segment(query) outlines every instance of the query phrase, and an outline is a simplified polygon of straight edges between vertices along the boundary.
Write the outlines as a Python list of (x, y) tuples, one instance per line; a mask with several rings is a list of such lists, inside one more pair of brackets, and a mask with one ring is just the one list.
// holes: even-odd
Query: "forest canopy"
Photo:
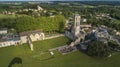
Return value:
[(65, 19), (64, 16), (60, 15), (56, 15), (55, 17), (37, 17), (37, 18), (29, 16), (24, 16), (13, 18), (4, 18), (0, 20), (0, 26), (1, 28), (5, 27), (11, 29), (9, 28), (13, 28), (17, 30), (17, 32), (22, 32), (32, 30), (41, 29), (45, 32), (57, 32), (55, 31), (59, 32), (63, 32), (64, 30), (65, 23)]

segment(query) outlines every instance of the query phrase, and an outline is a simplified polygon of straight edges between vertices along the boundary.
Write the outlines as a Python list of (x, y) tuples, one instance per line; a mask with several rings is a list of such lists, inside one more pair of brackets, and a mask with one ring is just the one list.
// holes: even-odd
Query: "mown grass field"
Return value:
[(13, 46), (4, 48), (0, 48), (0, 67), (8, 67), (15, 57), (19, 58), (21, 60), (20, 64), (18, 64), (14, 62), (16, 64), (12, 64), (13, 67), (119, 67), (120, 65), (120, 55), (115, 55), (110, 58), (106, 59), (97, 59), (90, 57), (83, 53), (79, 51), (74, 52), (66, 55), (62, 55), (56, 50), (53, 52), (55, 53), (54, 56), (51, 56), (48, 51), (48, 49), (56, 47), (63, 45), (67, 45), (65, 44), (69, 42), (69, 41), (70, 40), (65, 37), (60, 37), (52, 39), (42, 41), (34, 42), (34, 52), (30, 51), (29, 46), (27, 44), (20, 46)]

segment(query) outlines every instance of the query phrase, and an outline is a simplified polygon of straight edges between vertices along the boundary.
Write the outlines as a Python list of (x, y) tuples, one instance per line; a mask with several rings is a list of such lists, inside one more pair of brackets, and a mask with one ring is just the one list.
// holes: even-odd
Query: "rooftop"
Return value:
[(20, 36), (25, 36), (30, 34), (41, 33), (44, 31), (40, 30), (35, 30), (33, 31), (29, 31), (20, 33)]

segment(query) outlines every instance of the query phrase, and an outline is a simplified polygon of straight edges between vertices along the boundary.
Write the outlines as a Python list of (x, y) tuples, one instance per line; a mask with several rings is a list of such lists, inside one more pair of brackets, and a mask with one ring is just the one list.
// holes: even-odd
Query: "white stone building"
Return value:
[(21, 44), (22, 43), (27, 43), (28, 41), (28, 36), (31, 40), (32, 41), (44, 40), (45, 36), (43, 32), (40, 30), (34, 30), (36, 31), (32, 31), (24, 32), (20, 33)]
[(24, 43), (29, 43), (30, 47), (32, 47), (31, 50), (33, 50), (33, 44), (32, 43), (33, 41), (44, 40), (45, 37), (43, 32), (41, 31), (43, 30), (39, 30), (24, 32), (20, 33), (20, 35), (18, 35), (7, 33), (7, 30), (3, 30), (3, 32), (1, 29), (2, 33), (0, 36), (0, 47), (5, 47), (15, 45), (20, 45)]
[(0, 29), (0, 34), (7, 34), (7, 28), (2, 28), (4, 29)]
[(11, 38), (7, 37), (8, 38), (4, 37), (6, 38), (1, 38), (0, 41), (0, 47), (5, 47), (15, 45), (20, 45), (21, 43), (21, 41), (19, 37), (15, 37)]

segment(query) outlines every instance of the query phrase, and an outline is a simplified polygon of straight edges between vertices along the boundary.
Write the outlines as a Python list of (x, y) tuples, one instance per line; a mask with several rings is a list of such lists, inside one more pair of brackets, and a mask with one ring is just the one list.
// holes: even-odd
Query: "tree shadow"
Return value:
[(22, 59), (18, 57), (16, 57), (9, 63), (8, 67), (11, 67), (15, 64), (21, 64), (22, 66)]

